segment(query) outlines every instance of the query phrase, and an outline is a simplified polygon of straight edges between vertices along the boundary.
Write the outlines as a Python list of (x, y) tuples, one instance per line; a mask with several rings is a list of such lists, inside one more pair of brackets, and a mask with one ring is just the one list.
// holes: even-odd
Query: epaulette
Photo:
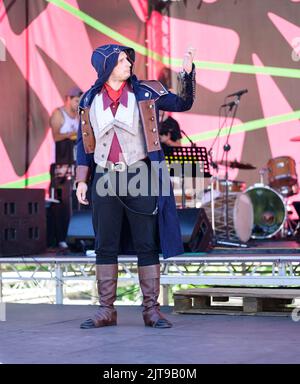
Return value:
[(144, 86), (148, 88), (153, 92), (155, 92), (158, 96), (159, 97), (168, 94), (168, 90), (164, 87), (160, 81), (156, 80), (142, 80), (144, 81), (140, 81), (140, 85)]

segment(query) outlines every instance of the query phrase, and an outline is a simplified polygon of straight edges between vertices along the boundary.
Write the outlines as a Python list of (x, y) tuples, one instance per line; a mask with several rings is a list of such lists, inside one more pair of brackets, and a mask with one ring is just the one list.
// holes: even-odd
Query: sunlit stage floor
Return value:
[(174, 324), (174, 328), (158, 330), (144, 326), (141, 317), (141, 308), (137, 306), (121, 306), (117, 308), (119, 317), (118, 326), (87, 330), (79, 329), (80, 322), (92, 314), (97, 307), (41, 304), (7, 304), (7, 320), (0, 323), (0, 362), (5, 364), (18, 363), (63, 363), (78, 364), (83, 363), (112, 364), (116, 363), (149, 364), (161, 363), (165, 364), (222, 363), (300, 363), (300, 322), (295, 322), (289, 317), (216, 316), (210, 315), (180, 315), (172, 313), (172, 307), (163, 308), (163, 311)]
[[(163, 310), (174, 324), (174, 328), (161, 330), (144, 327), (142, 319), (142, 308), (138, 306), (118, 306), (118, 326), (87, 330), (81, 330), (79, 326), (81, 322), (95, 312), (96, 307), (84, 305), (18, 304), (7, 303), (6, 308), (6, 321), (0, 322), (0, 362), (5, 364), (20, 363), (28, 363), (113, 364), (121, 363), (134, 364), (152, 364), (243, 363), (300, 363), (300, 322), (293, 321), (291, 316), (277, 317), (174, 314), (173, 307), (163, 307)], [(298, 243), (293, 241), (281, 242), (262, 241), (264, 242), (253, 242), (250, 247), (245, 249), (225, 248), (214, 248), (211, 252), (199, 254), (199, 260), (207, 258), (227, 259), (231, 257), (281, 257), (299, 260), (300, 248)], [(64, 252), (61, 256), (82, 260), (85, 256), (81, 253)], [(37, 257), (59, 259), (60, 253), (52, 252)], [(92, 263), (94, 262), (92, 257), (86, 257)], [(21, 258), (14, 262), (23, 262)]]

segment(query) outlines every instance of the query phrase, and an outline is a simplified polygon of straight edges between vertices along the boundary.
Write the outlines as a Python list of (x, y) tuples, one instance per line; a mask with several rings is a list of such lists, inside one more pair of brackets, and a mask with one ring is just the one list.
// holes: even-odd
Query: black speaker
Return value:
[[(212, 248), (213, 240), (213, 233), (211, 225), (203, 208), (189, 208), (185, 209), (177, 209), (184, 247), (186, 252), (204, 252), (209, 250)], [(94, 232), (92, 224), (92, 214), (91, 210), (84, 210), (80, 211), (74, 211), (69, 225), (67, 237), (67, 243), (72, 246), (81, 241), (94, 241)], [(133, 253), (131, 249), (129, 253)]]
[(95, 236), (93, 227), (92, 222), (92, 210), (83, 209), (85, 210), (75, 211), (74, 210), (68, 227), (67, 240), (68, 244), (74, 244), (78, 240), (94, 240)]
[(186, 252), (205, 252), (211, 249), (213, 245), (213, 232), (211, 224), (203, 208), (188, 208), (184, 209), (178, 209), (177, 212), (179, 219), (182, 236), (182, 239), (184, 246)]
[(46, 247), (46, 224), (45, 193), (43, 189), (0, 189), (0, 256), (21, 256), (41, 253), (45, 251)]

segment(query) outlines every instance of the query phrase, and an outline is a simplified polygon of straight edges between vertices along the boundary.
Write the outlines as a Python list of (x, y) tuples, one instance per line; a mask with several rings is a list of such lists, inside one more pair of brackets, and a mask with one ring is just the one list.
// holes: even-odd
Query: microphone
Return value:
[(236, 92), (228, 95), (227, 97), (232, 97), (237, 96), (239, 97), (248, 92), (248, 89), (243, 89), (241, 90)]
[(238, 105), (238, 101), (236, 100), (237, 101), (232, 101), (222, 105), (221, 104), (221, 108), (230, 107), (230, 111), (237, 103)]
[(187, 138), (193, 148), (194, 147), (196, 146), (196, 142), (195, 144), (186, 133), (181, 129), (180, 128), (180, 132), (184, 134), (183, 135)]

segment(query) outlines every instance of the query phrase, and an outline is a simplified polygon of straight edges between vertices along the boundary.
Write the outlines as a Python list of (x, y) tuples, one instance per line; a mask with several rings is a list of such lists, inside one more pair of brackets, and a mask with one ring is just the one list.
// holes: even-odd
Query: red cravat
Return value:
[[(123, 83), (119, 90), (115, 90), (110, 87), (106, 82), (105, 85), (104, 85), (109, 97), (113, 102), (110, 107), (113, 114), (113, 116), (115, 116), (119, 105), (119, 99), (122, 93), (123, 89), (127, 82), (123, 82)], [(114, 163), (120, 161), (120, 155), (122, 152), (122, 150), (118, 139), (116, 133), (114, 133), (110, 150), (108, 157), (108, 160)]]

